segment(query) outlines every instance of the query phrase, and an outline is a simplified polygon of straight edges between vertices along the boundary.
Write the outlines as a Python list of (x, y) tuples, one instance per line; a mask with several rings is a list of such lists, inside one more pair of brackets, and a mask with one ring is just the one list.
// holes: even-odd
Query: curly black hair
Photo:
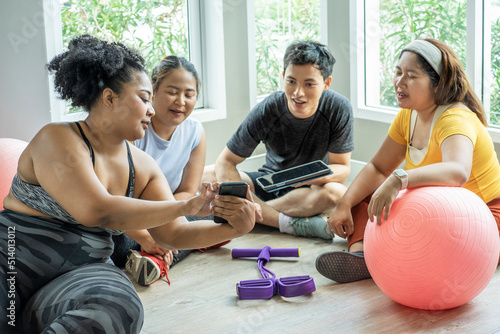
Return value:
[(54, 57), (47, 66), (49, 73), (54, 74), (55, 89), (60, 98), (71, 101), (72, 107), (81, 107), (89, 111), (105, 88), (109, 88), (118, 94), (122, 92), (123, 84), (134, 80), (134, 75), (139, 71), (145, 72), (145, 61), (141, 55), (120, 43), (110, 43), (89, 35), (83, 35), (73, 39), (69, 44), (68, 51)]

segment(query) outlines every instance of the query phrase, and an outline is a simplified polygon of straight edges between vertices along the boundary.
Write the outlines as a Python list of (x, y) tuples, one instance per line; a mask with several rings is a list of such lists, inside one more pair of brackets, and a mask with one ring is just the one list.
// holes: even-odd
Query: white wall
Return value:
[(203, 123), (207, 136), (207, 164), (213, 164), (229, 138), (251, 108), (249, 90), (250, 90), (249, 81), (248, 36), (246, 14), (247, 16), (247, 5), (245, 1), (223, 1), (223, 19), (225, 55), (226, 101), (227, 119)]
[(43, 125), (51, 121), (50, 112), (49, 80), (44, 66), (47, 62), (47, 49), (45, 39), (45, 20), (43, 8), (43, 0), (25, 0), (21, 1), (1, 1), (0, 6), (0, 106), (0, 137), (13, 137), (29, 141)]

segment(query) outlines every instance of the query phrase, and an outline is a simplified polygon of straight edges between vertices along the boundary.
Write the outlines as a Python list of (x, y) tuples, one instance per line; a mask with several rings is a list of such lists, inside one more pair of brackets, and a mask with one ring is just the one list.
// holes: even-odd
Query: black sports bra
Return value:
[[(135, 180), (135, 172), (134, 165), (132, 157), (130, 150), (129, 143), (125, 141), (127, 149), (128, 158), (129, 166), (129, 178), (127, 191), (125, 196), (128, 197), (132, 197), (133, 195)], [(95, 168), (95, 161), (94, 152), (92, 147), (89, 141), (85, 135), (81, 126), (79, 122), (75, 122), (81, 134), (82, 138), (89, 149), (92, 162), (92, 163)]]

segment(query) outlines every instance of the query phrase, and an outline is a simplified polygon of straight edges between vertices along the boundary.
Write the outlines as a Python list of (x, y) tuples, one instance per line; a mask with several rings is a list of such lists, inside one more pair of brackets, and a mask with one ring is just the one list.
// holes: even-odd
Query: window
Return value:
[[(209, 1), (189, 0), (162, 0), (152, 1), (130, 0), (60, 0), (61, 12), (63, 48), (67, 48), (69, 41), (77, 35), (88, 34), (114, 42), (121, 42), (140, 51), (146, 61), (148, 73), (165, 56), (173, 54), (189, 59), (195, 66), (201, 77), (202, 87), (193, 117), (203, 121), (225, 118), (225, 84), (220, 82), (219, 78), (224, 72), (223, 65), (223, 46), (213, 49), (204, 49), (203, 45), (218, 45), (222, 35), (222, 0)], [(80, 112), (73, 110), (52, 118), (56, 120), (69, 120), (83, 117)], [(201, 43), (204, 38), (209, 43)]]
[(375, 107), (385, 106), (390, 107), (397, 107), (393, 84), (393, 76), (399, 53), (402, 48), (415, 39), (430, 37), (443, 41), (455, 51), (465, 66), (466, 62), (466, 5), (465, 0), (451, 0), (429, 1), (407, 0), (403, 1), (387, 0), (374, 0), (365, 2), (366, 10), (365, 23), (367, 27), (372, 26), (378, 21), (378, 29), (371, 31), (366, 31), (366, 38), (365, 43), (367, 56), (365, 61), (366, 77), (366, 104)]
[[(409, 42), (419, 38), (432, 37), (445, 42), (456, 52), (466, 70), (467, 75), (476, 93), (482, 100), (490, 121), (490, 133), (500, 126), (500, 3), (496, 0), (433, 0), (429, 1), (407, 0), (357, 0), (353, 6), (355, 21), (352, 26), (355, 30), (353, 34), (356, 41), (355, 47), (365, 52), (353, 52), (352, 60), (358, 70), (355, 76), (356, 86), (355, 98), (358, 108), (358, 117), (387, 122), (391, 122), (397, 110), (392, 82), (395, 65), (400, 51)], [(494, 141), (500, 140), (500, 135), (492, 135)]]
[(320, 40), (320, 0), (254, 0), (255, 22), (255, 40), (257, 83), (257, 95), (262, 96), (266, 95), (279, 89), (281, 74), (283, 70), (283, 58), (286, 47), (294, 41), (299, 40)]
[(84, 34), (89, 34), (113, 42), (121, 42), (140, 51), (146, 61), (148, 72), (165, 56), (173, 54), (190, 59), (190, 50), (188, 49), (189, 29), (187, 1), (183, 0), (149, 1), (131, 0), (61, 0), (62, 27), (63, 45), (65, 49), (72, 38)]

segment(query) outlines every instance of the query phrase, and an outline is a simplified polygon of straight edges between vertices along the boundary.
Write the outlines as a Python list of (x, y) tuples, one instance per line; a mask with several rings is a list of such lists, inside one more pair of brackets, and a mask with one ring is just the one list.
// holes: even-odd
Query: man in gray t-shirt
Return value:
[[(332, 79), (331, 74), (335, 60), (328, 49), (322, 44), (308, 41), (294, 43), (287, 48), (284, 58), (284, 91), (274, 92), (254, 107), (230, 139), (215, 163), (214, 178), (218, 181), (247, 181), (257, 198), (254, 200), (262, 206), (262, 219), (258, 219), (259, 223), (279, 228), (281, 232), (302, 236), (319, 237), (331, 240), (332, 235), (327, 225), (325, 216), (335, 205), (347, 189), (344, 185), (350, 171), (350, 160), (353, 147), (353, 118), (351, 104), (345, 97), (329, 89)], [(269, 193), (264, 191), (256, 181), (257, 177), (309, 162), (322, 159), (332, 169), (333, 174), (278, 191)], [(237, 166), (252, 154), (257, 145), (262, 142), (266, 148), (266, 162), (257, 172), (238, 172)]]

